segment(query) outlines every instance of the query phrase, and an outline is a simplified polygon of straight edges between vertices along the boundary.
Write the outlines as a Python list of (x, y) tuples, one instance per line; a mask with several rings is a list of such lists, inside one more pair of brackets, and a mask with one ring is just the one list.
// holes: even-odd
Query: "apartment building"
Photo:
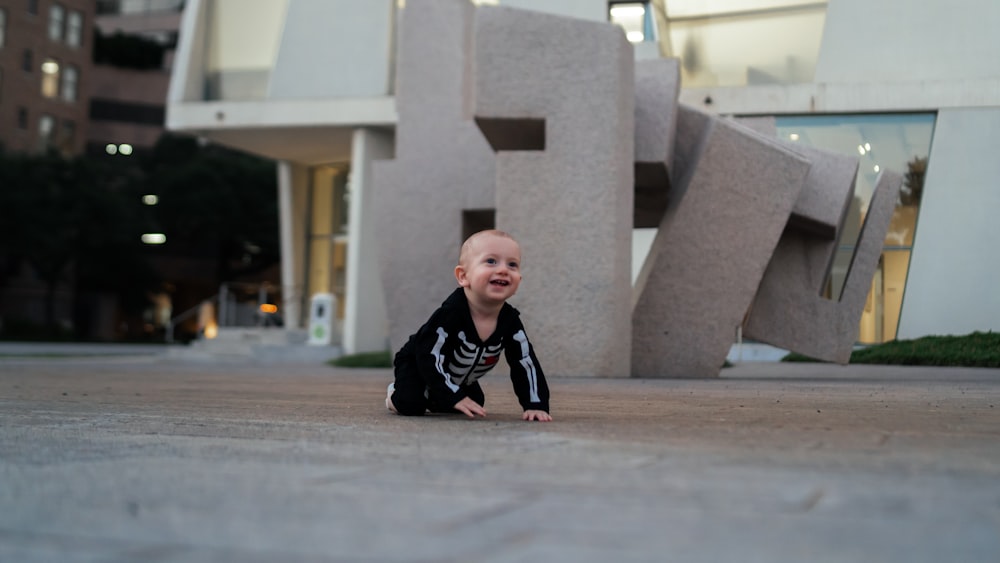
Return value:
[(81, 154), (85, 144), (88, 112), (87, 93), (93, 78), (91, 56), (95, 10), (94, 2), (86, 0), (0, 0), (0, 142), (6, 150), (17, 152), (41, 152), (52, 148), (66, 155)]

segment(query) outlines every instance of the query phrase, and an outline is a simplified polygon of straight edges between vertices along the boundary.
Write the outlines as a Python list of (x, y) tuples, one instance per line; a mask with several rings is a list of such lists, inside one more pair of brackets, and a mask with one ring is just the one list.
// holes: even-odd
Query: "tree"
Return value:
[(45, 286), (44, 324), (52, 335), (56, 333), (55, 300), (57, 288), (62, 282), (76, 288), (85, 287), (114, 292), (128, 305), (136, 306), (135, 294), (157, 282), (143, 256), (139, 236), (142, 230), (135, 214), (130, 212), (126, 193), (118, 176), (107, 168), (81, 157), (66, 159), (54, 153), (39, 155), (0, 155), (0, 251), (9, 266), (27, 262)]

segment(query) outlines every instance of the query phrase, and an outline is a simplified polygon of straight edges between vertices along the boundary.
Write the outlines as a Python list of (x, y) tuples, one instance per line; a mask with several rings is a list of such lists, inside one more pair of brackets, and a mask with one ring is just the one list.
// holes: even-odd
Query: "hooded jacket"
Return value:
[(484, 342), (479, 338), (463, 288), (457, 288), (396, 354), (394, 361), (396, 378), (421, 378), (428, 391), (429, 400), (440, 405), (454, 405), (467, 396), (467, 389), (493, 368), (503, 351), (510, 369), (510, 376), (514, 391), (523, 409), (549, 412), (549, 392), (544, 375), (523, 327), (517, 309), (505, 302), (499, 313), (495, 332)]

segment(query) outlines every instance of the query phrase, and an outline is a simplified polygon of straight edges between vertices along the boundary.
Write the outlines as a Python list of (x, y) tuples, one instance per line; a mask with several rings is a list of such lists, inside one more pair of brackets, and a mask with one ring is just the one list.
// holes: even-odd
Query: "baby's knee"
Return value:
[(389, 401), (391, 405), (390, 409), (397, 414), (404, 416), (423, 416), (426, 412), (426, 406), (424, 401), (408, 401), (404, 399), (397, 394), (394, 394)]

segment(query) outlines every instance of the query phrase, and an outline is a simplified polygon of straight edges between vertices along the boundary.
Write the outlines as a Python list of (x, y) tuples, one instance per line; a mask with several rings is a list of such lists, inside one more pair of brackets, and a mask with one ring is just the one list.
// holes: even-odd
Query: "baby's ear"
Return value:
[(469, 283), (464, 267), (460, 264), (455, 267), (454, 273), (458, 284), (462, 287), (468, 287)]

